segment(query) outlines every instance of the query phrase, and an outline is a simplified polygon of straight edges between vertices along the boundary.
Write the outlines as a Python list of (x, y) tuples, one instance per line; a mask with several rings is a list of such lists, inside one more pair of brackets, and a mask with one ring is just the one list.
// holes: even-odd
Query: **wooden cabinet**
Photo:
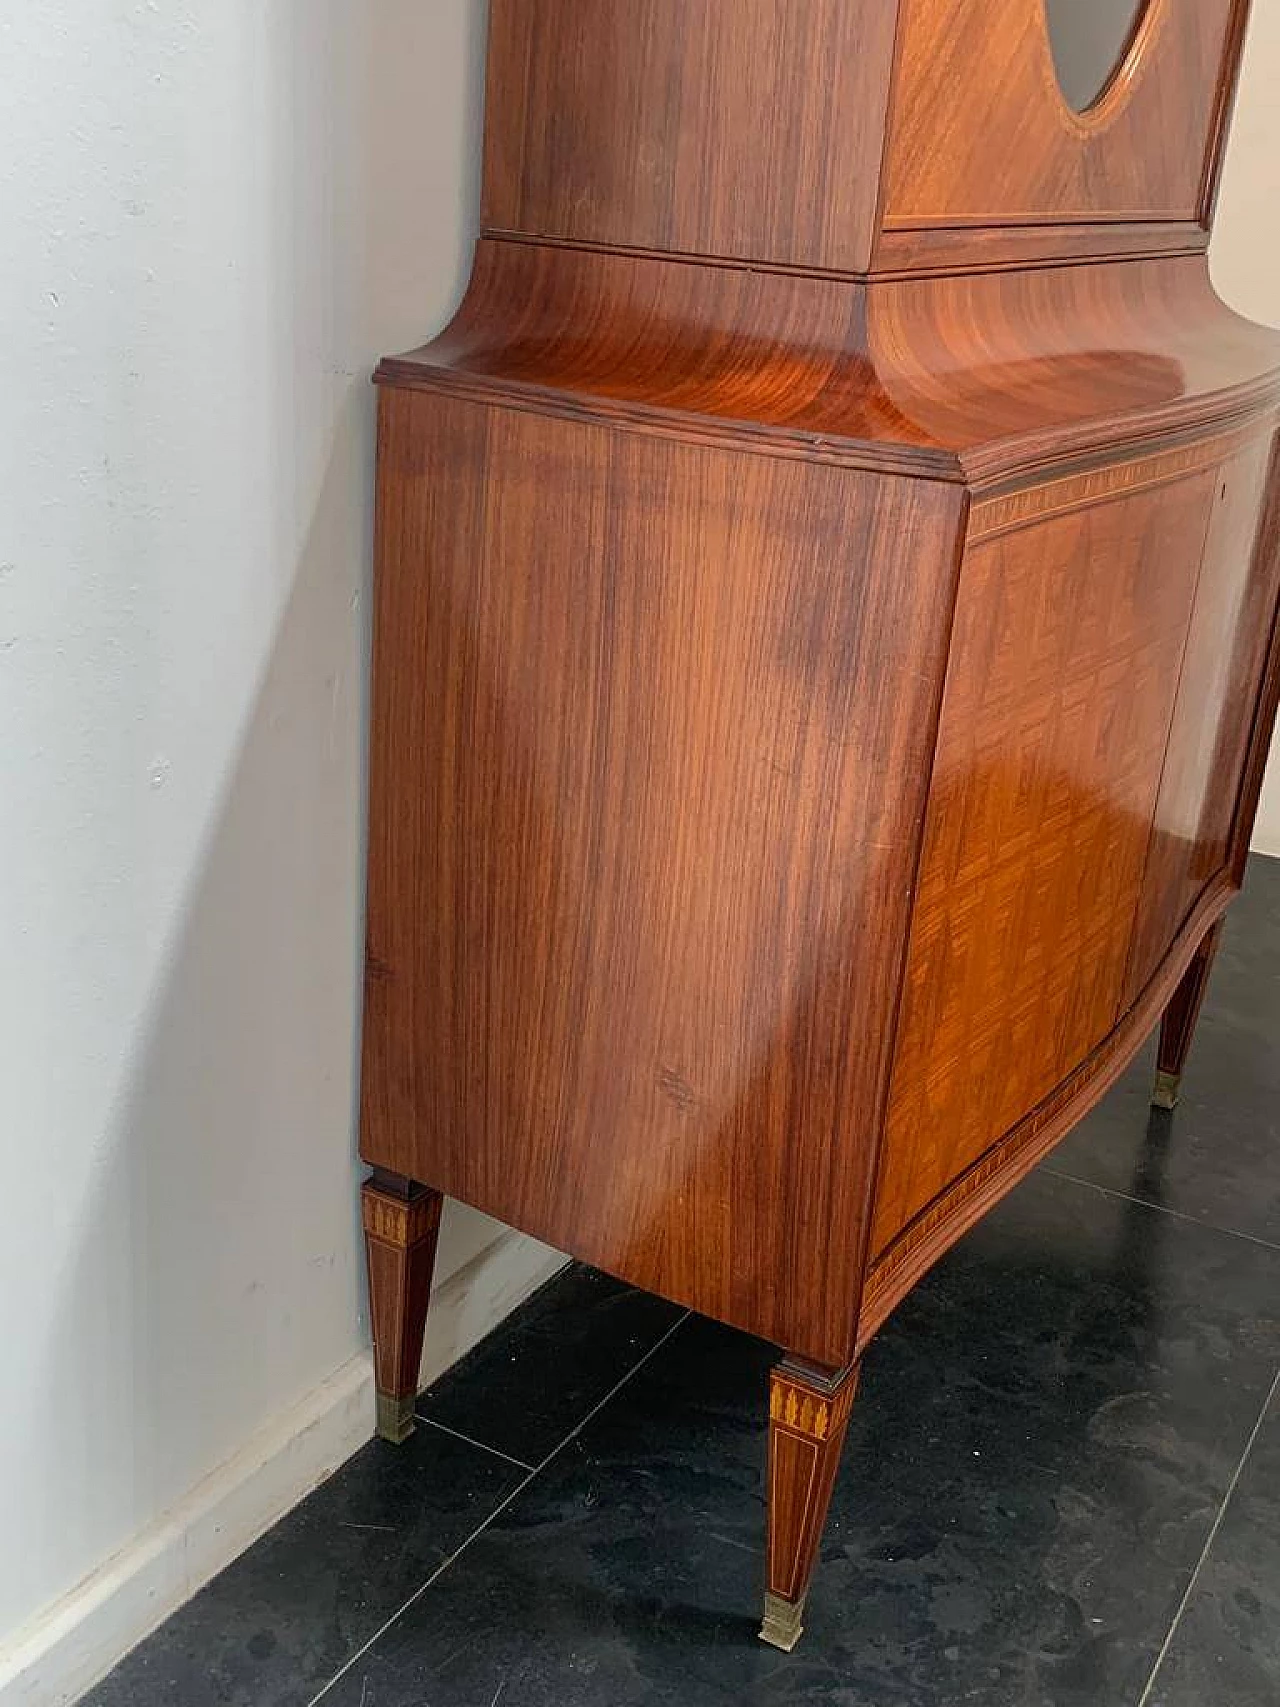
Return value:
[(1158, 1096), (1173, 1100), (1224, 908), (1239, 884), (1280, 682), (1276, 436), (1280, 339), (1233, 317), (1211, 293), (1204, 253), (1245, 8), (1228, 0), (1150, 0), (1095, 104), (1077, 112), (1058, 88), (1041, 0), (492, 0), (483, 230), (467, 300), (440, 339), (381, 365), (362, 1152), (383, 1433), (408, 1430), (440, 1192), (456, 1196), (634, 1283), (779, 1343), (787, 1355), (772, 1383), (767, 1639), (794, 1642), (864, 1346), (913, 1281), (1087, 1111), (1168, 1009)]

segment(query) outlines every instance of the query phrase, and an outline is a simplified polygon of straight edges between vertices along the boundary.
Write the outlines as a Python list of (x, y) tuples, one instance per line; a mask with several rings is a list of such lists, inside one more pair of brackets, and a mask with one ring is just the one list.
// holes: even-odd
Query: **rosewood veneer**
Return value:
[[(1173, 1103), (1223, 912), (1240, 882), (1280, 685), (1277, 423), (1280, 340), (1230, 314), (1210, 289), (1205, 253), (1246, 8), (1235, 0), (1173, 0), (1052, 2), (1054, 36), (1042, 0), (492, 0), (482, 233), (467, 299), (442, 337), (381, 367), (362, 1143), (382, 1429), (398, 1439), (410, 1425), (440, 1200), (447, 1192), (633, 1283), (778, 1343), (787, 1354), (771, 1382), (766, 1639), (794, 1644), (865, 1345), (911, 1285), (1095, 1103), (1164, 1015), (1157, 1100)], [(1090, 106), (1076, 111), (1057, 81), (1085, 13), (1110, 28), (1119, 61)]]

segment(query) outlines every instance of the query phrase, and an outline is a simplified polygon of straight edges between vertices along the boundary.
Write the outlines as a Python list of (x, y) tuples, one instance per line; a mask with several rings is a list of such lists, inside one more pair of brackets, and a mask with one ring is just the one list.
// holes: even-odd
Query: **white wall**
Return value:
[[(5, 118), (0, 177), (0, 800), (0, 1348), (0, 1642), (149, 1524), (211, 1469), (364, 1345), (352, 1100), (360, 928), (363, 676), (371, 509), (372, 364), (439, 327), (461, 292), (475, 216), (483, 10), (476, 0), (42, 0), (0, 16)], [(446, 1275), (494, 1236), (494, 1224), (461, 1214), (447, 1226), (439, 1271)]]
[[(1280, 98), (1280, 0), (1254, 0), (1239, 95), (1227, 152), (1218, 215), (1211, 251), (1212, 276), (1219, 292), (1235, 310), (1257, 321), (1280, 328)], [(1280, 743), (1277, 739), (1263, 792), (1254, 840), (1255, 849), (1280, 856)]]

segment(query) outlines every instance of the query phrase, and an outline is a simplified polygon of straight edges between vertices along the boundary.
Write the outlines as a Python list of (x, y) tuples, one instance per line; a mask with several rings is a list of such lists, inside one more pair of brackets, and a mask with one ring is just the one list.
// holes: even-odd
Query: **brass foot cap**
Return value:
[(762, 1641), (788, 1653), (794, 1649), (803, 1631), (804, 1602), (792, 1603), (773, 1593), (766, 1593), (763, 1623), (759, 1634)]
[(1156, 1075), (1152, 1096), (1152, 1106), (1161, 1110), (1171, 1111), (1178, 1105), (1181, 1080), (1181, 1075), (1160, 1071)]
[(403, 1444), (414, 1432), (415, 1395), (399, 1397), (379, 1392), (377, 1396), (376, 1431), (379, 1437), (395, 1445)]

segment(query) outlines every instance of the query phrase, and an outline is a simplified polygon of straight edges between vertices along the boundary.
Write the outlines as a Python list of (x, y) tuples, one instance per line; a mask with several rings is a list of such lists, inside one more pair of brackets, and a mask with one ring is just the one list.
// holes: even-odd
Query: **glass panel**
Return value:
[(1121, 62), (1147, 4), (1147, 0), (1044, 0), (1050, 37), (1059, 83), (1067, 100), (1077, 111), (1083, 111), (1097, 100)]

